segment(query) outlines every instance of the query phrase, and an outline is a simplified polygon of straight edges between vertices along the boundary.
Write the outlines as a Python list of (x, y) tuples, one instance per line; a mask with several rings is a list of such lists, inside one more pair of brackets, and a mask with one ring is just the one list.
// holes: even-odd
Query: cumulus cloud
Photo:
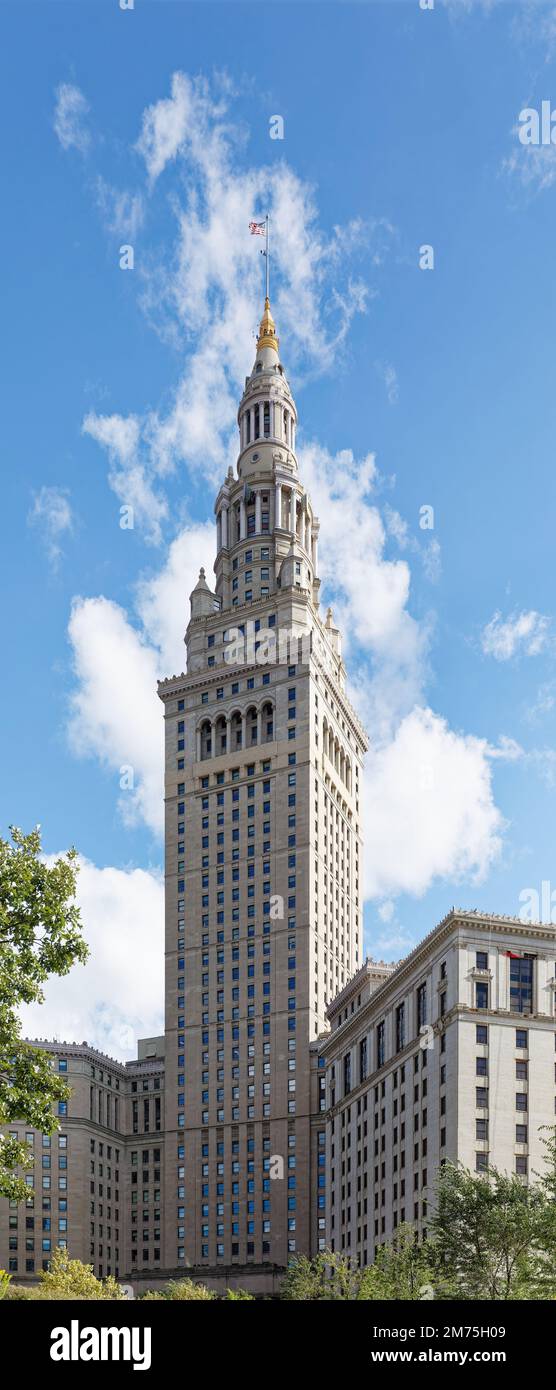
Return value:
[(129, 621), (123, 609), (111, 600), (101, 597), (74, 600), (68, 631), (77, 683), (71, 698), (68, 732), (72, 750), (78, 756), (96, 756), (106, 768), (130, 782), (129, 767), (134, 781), (119, 794), (119, 807), (126, 824), (134, 824), (140, 819), (156, 834), (161, 834), (163, 809), (163, 723), (156, 688), (159, 672), (156, 653)]
[(75, 685), (70, 702), (68, 733), (71, 749), (77, 757), (97, 757), (117, 782), (125, 781), (119, 795), (119, 811), (126, 825), (142, 822), (158, 837), (163, 828), (163, 710), (157, 695), (157, 679), (183, 671), (186, 658), (183, 638), (189, 617), (189, 595), (214, 541), (214, 526), (210, 523), (186, 527), (171, 544), (164, 567), (137, 582), (133, 614), (104, 596), (74, 600), (68, 631), (72, 651)]
[(163, 942), (164, 900), (163, 881), (159, 874), (136, 868), (124, 869), (98, 867), (86, 859), (80, 858), (76, 899), (81, 909), (85, 938), (91, 950), (86, 965), (76, 965), (67, 976), (51, 979), (46, 987), (44, 1004), (27, 1006), (22, 1011), (23, 1031), (28, 1036), (91, 1043), (106, 1053), (124, 1060), (136, 1055), (137, 1037), (158, 1035), (163, 1030)]
[(445, 720), (428, 709), (416, 708), (402, 720), (392, 740), (378, 751), (370, 750), (364, 796), (366, 891), (369, 896), (386, 897), (404, 892), (420, 896), (438, 879), (482, 878), (500, 851), (503, 819), (494, 802), (487, 744), (483, 740), (451, 731)]
[(545, 649), (549, 638), (550, 619), (533, 610), (510, 614), (504, 621), (500, 612), (496, 612), (481, 633), (481, 646), (485, 655), (491, 655), (498, 661), (506, 661), (517, 655), (537, 656)]
[(28, 524), (38, 529), (52, 567), (56, 570), (62, 555), (61, 538), (66, 533), (71, 534), (75, 525), (68, 490), (63, 488), (43, 486), (33, 497), (33, 504), (28, 514)]
[(55, 132), (63, 149), (77, 148), (81, 154), (86, 154), (90, 144), (90, 134), (85, 123), (85, 118), (90, 108), (87, 100), (79, 88), (73, 84), (63, 83), (56, 88), (56, 101), (53, 122)]

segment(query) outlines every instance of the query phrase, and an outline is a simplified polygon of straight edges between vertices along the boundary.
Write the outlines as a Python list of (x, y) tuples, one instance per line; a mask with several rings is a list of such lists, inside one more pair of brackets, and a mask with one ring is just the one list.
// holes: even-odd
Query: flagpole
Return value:
[(269, 299), (269, 215), (267, 214), (265, 219), (266, 223), (266, 298)]

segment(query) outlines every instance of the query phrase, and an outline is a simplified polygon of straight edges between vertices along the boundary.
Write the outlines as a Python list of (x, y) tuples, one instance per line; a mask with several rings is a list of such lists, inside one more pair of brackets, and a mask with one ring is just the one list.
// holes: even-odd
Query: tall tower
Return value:
[(327, 1026), (324, 1009), (362, 962), (360, 789), (366, 734), (346, 697), (340, 634), (329, 611), (324, 623), (319, 615), (318, 522), (299, 475), (296, 453), (297, 410), (279, 357), (279, 342), (267, 297), (258, 335), (256, 357), (238, 409), (239, 449), (236, 474), (231, 467), (215, 502), (217, 543), (213, 590), (202, 571), (191, 597), (191, 615), (186, 635), (187, 673), (160, 682), (166, 729), (166, 1194), (165, 1248), (167, 1268), (189, 1269), (214, 1284), (231, 1281), (265, 1292), (291, 1257), (325, 1244), (324, 1096), (320, 1094), (316, 1040)]

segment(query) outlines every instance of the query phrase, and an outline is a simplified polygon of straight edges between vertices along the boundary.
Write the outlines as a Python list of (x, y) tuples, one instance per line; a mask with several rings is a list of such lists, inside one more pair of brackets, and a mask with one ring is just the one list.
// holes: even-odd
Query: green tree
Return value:
[(428, 1296), (435, 1297), (435, 1267), (433, 1254), (427, 1243), (417, 1243), (414, 1229), (408, 1224), (403, 1224), (396, 1232), (391, 1242), (378, 1249), (374, 1264), (362, 1270), (360, 1287), (357, 1296), (358, 1300), (405, 1301), (420, 1300)]
[(143, 1295), (143, 1300), (151, 1301), (158, 1300), (170, 1301), (185, 1300), (212, 1300), (216, 1299), (216, 1294), (205, 1286), (190, 1279), (186, 1278), (182, 1280), (171, 1281), (160, 1291), (150, 1291)]
[[(49, 1135), (58, 1128), (53, 1109), (54, 1103), (70, 1095), (66, 1082), (52, 1071), (49, 1054), (24, 1042), (21, 1036), (19, 1009), (24, 1004), (42, 1002), (44, 985), (51, 975), (65, 975), (76, 961), (84, 962), (89, 952), (81, 933), (80, 911), (74, 901), (77, 869), (75, 849), (48, 866), (41, 855), (41, 840), (38, 828), (28, 835), (11, 826), (11, 842), (0, 838), (0, 1126), (9, 1126), (18, 1120)], [(0, 1135), (0, 1196), (22, 1201), (30, 1192), (14, 1170), (28, 1161), (27, 1145), (5, 1135)]]
[(57, 1247), (54, 1252), (48, 1270), (41, 1272), (39, 1297), (96, 1300), (122, 1300), (126, 1298), (115, 1278), (110, 1276), (103, 1280), (96, 1279), (91, 1265), (87, 1265), (76, 1259), (70, 1259), (67, 1249)]
[(244, 1300), (255, 1301), (254, 1296), (242, 1288), (236, 1289), (227, 1288), (225, 1293), (222, 1297), (221, 1301), (233, 1301)]
[(324, 1251), (311, 1258), (301, 1256), (291, 1262), (282, 1281), (279, 1298), (290, 1301), (355, 1300), (359, 1295), (361, 1284), (361, 1271), (354, 1266), (348, 1258), (337, 1252)]
[(477, 1176), (461, 1166), (446, 1164), (438, 1173), (436, 1207), (430, 1221), (437, 1269), (447, 1291), (444, 1296), (469, 1299), (505, 1300), (553, 1298), (556, 1292), (556, 1233), (552, 1198), (541, 1184), (524, 1185), (516, 1175), (509, 1175), (492, 1168), (484, 1175)]

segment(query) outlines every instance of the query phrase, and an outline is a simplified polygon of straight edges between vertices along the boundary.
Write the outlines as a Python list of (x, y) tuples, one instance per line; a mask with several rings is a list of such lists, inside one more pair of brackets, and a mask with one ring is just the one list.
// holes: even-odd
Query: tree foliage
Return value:
[[(511, 1300), (554, 1298), (556, 1294), (556, 1223), (552, 1190), (555, 1175), (549, 1169), (540, 1182), (525, 1184), (515, 1175), (492, 1169), (479, 1176), (460, 1166), (446, 1164), (438, 1174), (436, 1208), (430, 1223), (438, 1273), (444, 1276), (453, 1298)], [(546, 1140), (547, 1148), (553, 1156), (556, 1147), (553, 1140)]]
[[(77, 854), (73, 849), (49, 866), (41, 855), (41, 840), (38, 828), (28, 835), (11, 826), (11, 842), (0, 838), (0, 1127), (19, 1121), (46, 1134), (52, 1133), (58, 1126), (52, 1107), (70, 1094), (66, 1082), (53, 1072), (49, 1055), (21, 1039), (20, 1006), (43, 1001), (43, 987), (51, 975), (66, 975), (75, 962), (84, 962), (89, 952), (81, 933), (80, 913), (75, 901)], [(26, 1145), (4, 1134), (0, 1136), (0, 1196), (20, 1201), (29, 1195), (29, 1190), (15, 1172), (16, 1167), (27, 1164), (29, 1156)]]
[(39, 1297), (96, 1300), (123, 1300), (126, 1296), (112, 1275), (101, 1281), (94, 1275), (93, 1268), (77, 1259), (70, 1259), (67, 1249), (57, 1247), (54, 1252), (48, 1270), (40, 1273)]

